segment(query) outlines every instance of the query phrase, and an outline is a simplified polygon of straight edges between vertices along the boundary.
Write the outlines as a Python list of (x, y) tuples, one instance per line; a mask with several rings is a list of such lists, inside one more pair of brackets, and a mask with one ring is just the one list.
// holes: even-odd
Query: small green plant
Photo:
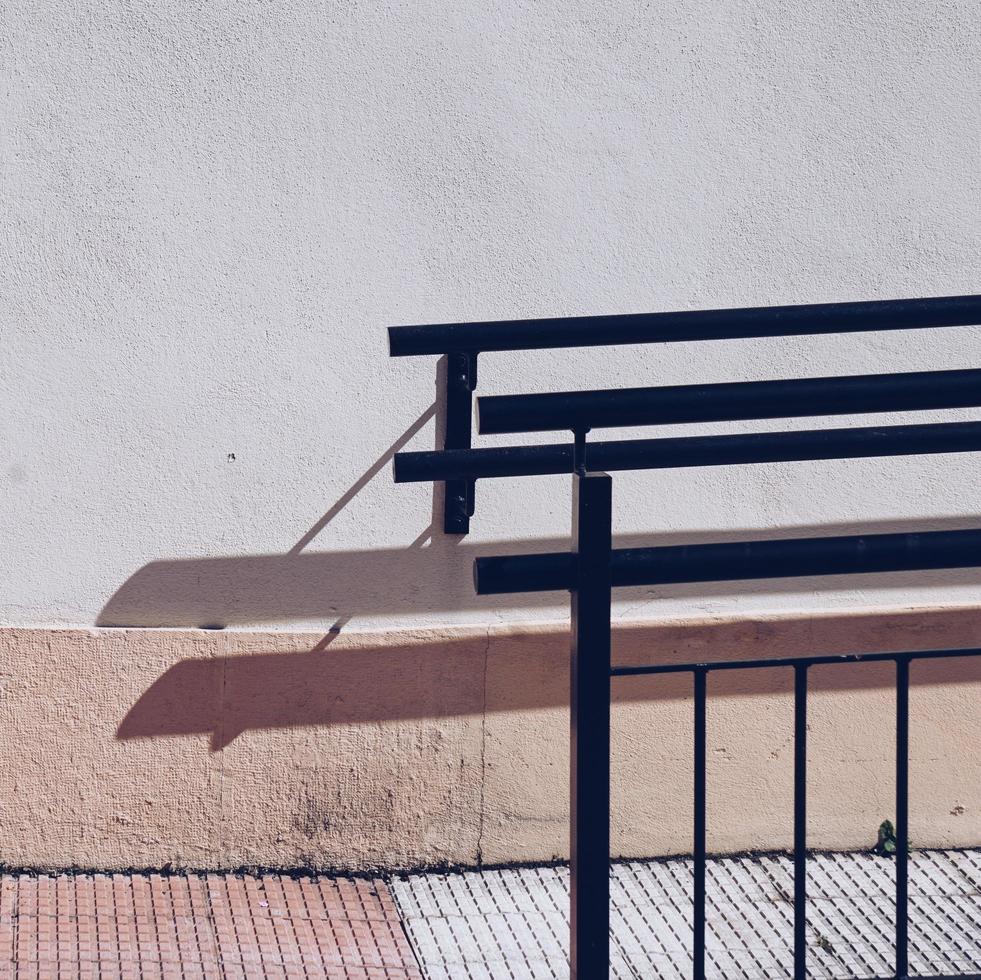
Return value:
[[(898, 845), (895, 828), (891, 821), (887, 819), (880, 824), (878, 831), (878, 838), (877, 843), (873, 849), (874, 853), (886, 857), (891, 857), (896, 854)], [(911, 850), (908, 838), (907, 840), (907, 854)]]

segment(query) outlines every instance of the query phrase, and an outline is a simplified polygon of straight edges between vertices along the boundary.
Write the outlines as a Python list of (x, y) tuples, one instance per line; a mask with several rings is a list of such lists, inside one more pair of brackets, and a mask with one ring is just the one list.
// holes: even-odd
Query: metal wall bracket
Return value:
[[(447, 357), (444, 449), (471, 449), (472, 427), (472, 396), (477, 384), (477, 353), (450, 352)], [(475, 479), (445, 481), (444, 487), (444, 532), (448, 534), (468, 534), (470, 527), (470, 517), (474, 514), (475, 498)]]

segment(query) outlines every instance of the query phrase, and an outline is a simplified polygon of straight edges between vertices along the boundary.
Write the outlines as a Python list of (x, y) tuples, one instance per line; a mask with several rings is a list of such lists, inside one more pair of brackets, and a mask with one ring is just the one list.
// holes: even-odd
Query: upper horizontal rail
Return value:
[(616, 677), (701, 671), (756, 669), (778, 667), (814, 666), (847, 663), (861, 663), (903, 660), (957, 658), (981, 655), (981, 648), (951, 648), (919, 651), (860, 653), (777, 658), (763, 658), (728, 661), (616, 666), (611, 669), (611, 675)]
[[(981, 529), (788, 539), (617, 549), (611, 555), (612, 586), (617, 587), (886, 572), (977, 567), (981, 553)], [(567, 552), (476, 558), (473, 567), (475, 590), (480, 595), (569, 590), (575, 582), (575, 555)]]
[(555, 430), (578, 430), (607, 427), (799, 417), (981, 406), (981, 369), (956, 370), (686, 385), (478, 397), (477, 402), (478, 426), (482, 435)]
[(390, 355), (397, 356), (595, 346), (859, 332), (975, 325), (981, 323), (981, 295), (964, 296), (637, 314), (549, 318), (389, 327)]
[[(901, 426), (859, 427), (782, 432), (664, 438), (585, 443), (584, 460), (587, 471), (640, 470), (851, 458), (981, 451), (981, 422), (950, 422)], [(396, 483), (527, 476), (571, 473), (575, 448), (569, 443), (534, 446), (502, 447), (396, 453), (392, 464)]]

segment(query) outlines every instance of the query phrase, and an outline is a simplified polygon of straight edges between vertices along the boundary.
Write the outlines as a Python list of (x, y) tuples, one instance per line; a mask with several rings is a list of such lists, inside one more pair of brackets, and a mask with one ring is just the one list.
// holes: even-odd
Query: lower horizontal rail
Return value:
[(866, 654), (860, 653), (789, 658), (752, 659), (716, 662), (699, 662), (657, 665), (636, 665), (616, 666), (611, 669), (611, 676), (627, 676), (705, 671), (759, 669), (764, 668), (810, 666), (831, 664), (860, 663), (924, 659), (961, 658), (981, 655), (981, 648), (954, 648), (932, 650), (871, 653)]
[[(613, 587), (709, 582), (977, 567), (981, 550), (981, 529), (733, 542), (614, 550), (610, 555)], [(568, 552), (477, 558), (474, 563), (474, 584), (478, 595), (567, 590), (574, 586), (575, 556)]]

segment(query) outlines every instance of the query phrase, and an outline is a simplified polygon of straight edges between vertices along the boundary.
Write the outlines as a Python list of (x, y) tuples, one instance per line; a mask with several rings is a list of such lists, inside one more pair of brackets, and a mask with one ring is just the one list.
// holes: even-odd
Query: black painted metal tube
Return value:
[[(477, 360), (475, 355), (464, 355), (456, 354), (448, 358), (446, 385), (446, 421), (444, 437), (444, 448), (451, 450), (464, 450), (471, 446), (472, 426), (472, 395), (476, 382)], [(473, 479), (449, 480), (445, 488), (444, 532), (448, 534), (466, 534), (469, 530), (469, 521), (474, 511), (475, 486)]]
[[(428, 482), (469, 477), (474, 479), (571, 473), (573, 466), (573, 443), (515, 447), (495, 447), (464, 450), (421, 451), (396, 453), (393, 459), (393, 475), (395, 483)], [(604, 470), (608, 467), (593, 465), (590, 451), (600, 444), (586, 445), (590, 470)]]
[(572, 641), (570, 655), (570, 980), (598, 980), (609, 975), (610, 951), (610, 791), (611, 647), (611, 596), (610, 565), (612, 513), (612, 481), (608, 474), (577, 474), (573, 497), (573, 538), (578, 556), (577, 583), (571, 598)]
[(908, 769), (909, 747), (909, 659), (901, 656), (897, 659), (896, 670), (897, 681), (896, 702), (896, 826), (895, 831), (896, 855), (896, 977), (904, 978), (908, 977)]
[(389, 343), (391, 356), (429, 355), (442, 353), (495, 351), (784, 336), (975, 325), (981, 322), (981, 296), (965, 296), (712, 310), (514, 320), (389, 327)]
[(707, 733), (706, 729), (707, 673), (704, 669), (695, 669), (694, 676), (694, 805), (693, 838), (694, 875), (693, 922), (693, 980), (705, 980), (706, 901), (706, 813), (707, 809), (706, 754)]
[[(586, 443), (585, 450), (586, 468), (595, 471), (639, 470), (851, 458), (981, 451), (981, 422), (952, 422), (914, 425), (840, 428), (783, 432), (665, 438)], [(395, 483), (529, 476), (570, 473), (573, 465), (573, 447), (571, 443), (516, 447), (505, 447), (396, 453), (393, 465)]]
[(981, 369), (795, 379), (496, 396), (477, 398), (478, 427), (481, 434), (490, 434), (757, 419), (820, 416), (981, 406)]
[(807, 781), (807, 663), (799, 663), (794, 666), (795, 680), (794, 794), (794, 980), (806, 980), (807, 971), (806, 936), (806, 805)]
[[(981, 560), (981, 529), (717, 543), (613, 550), (612, 557), (612, 580), (614, 587), (742, 580), (952, 568), (976, 567)], [(482, 595), (567, 590), (574, 586), (575, 556), (567, 552), (476, 558), (473, 566), (476, 592)]]
[(624, 665), (611, 668), (611, 675), (616, 677), (693, 672), (697, 670), (714, 671), (758, 669), (820, 665), (895, 661), (902, 656), (908, 660), (981, 657), (981, 648), (951, 648), (898, 653), (894, 652), (823, 655), (795, 658), (766, 658), (731, 661), (640, 665)]

